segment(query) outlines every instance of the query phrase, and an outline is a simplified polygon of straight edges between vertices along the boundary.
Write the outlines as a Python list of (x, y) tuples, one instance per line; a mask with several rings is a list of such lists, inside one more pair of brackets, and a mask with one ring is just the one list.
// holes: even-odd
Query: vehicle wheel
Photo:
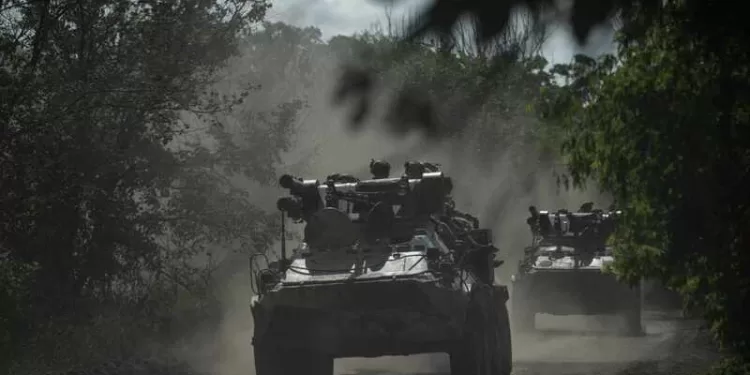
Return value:
[(255, 366), (255, 375), (333, 375), (334, 367), (334, 358), (326, 355), (304, 350), (284, 348), (278, 346), (266, 344), (254, 344)]
[(512, 370), (512, 341), (510, 320), (509, 313), (507, 306), (508, 299), (508, 291), (506, 287), (498, 288), (496, 285), (493, 289), (494, 304), (496, 308), (497, 328), (495, 331), (498, 344), (497, 346), (501, 361), (500, 374), (509, 375)]
[(471, 293), (465, 321), (464, 336), (450, 353), (451, 375), (509, 375), (512, 368), (512, 354), (510, 329), (507, 309), (505, 305), (507, 298), (507, 292), (503, 293), (496, 288), (485, 284), (474, 284)]

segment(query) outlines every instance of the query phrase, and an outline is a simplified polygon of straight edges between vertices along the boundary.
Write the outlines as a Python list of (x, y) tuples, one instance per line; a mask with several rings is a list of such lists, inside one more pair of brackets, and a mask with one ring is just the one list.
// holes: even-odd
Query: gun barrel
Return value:
[(280, 186), (289, 190), (291, 194), (298, 196), (303, 196), (310, 193), (315, 190), (318, 184), (319, 184), (318, 180), (303, 180), (288, 174), (286, 174), (280, 177), (279, 182)]
[(295, 178), (289, 174), (285, 174), (280, 177), (279, 182), (280, 186), (287, 189), (291, 189), (295, 182)]

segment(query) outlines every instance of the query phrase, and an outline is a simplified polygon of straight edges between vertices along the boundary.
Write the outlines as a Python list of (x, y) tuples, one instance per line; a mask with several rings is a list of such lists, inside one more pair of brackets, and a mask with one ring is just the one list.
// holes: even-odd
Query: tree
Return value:
[[(747, 268), (750, 264), (748, 235), (750, 174), (748, 112), (750, 108), (748, 64), (750, 56), (744, 47), (748, 41), (737, 17), (727, 14), (717, 32), (703, 33), (694, 28), (696, 20), (690, 4), (674, 2), (665, 7), (659, 20), (637, 34), (621, 34), (618, 58), (607, 56), (597, 60), (580, 56), (570, 65), (556, 67), (555, 72), (570, 82), (567, 86), (549, 89), (547, 114), (563, 131), (563, 149), (575, 182), (592, 177), (604, 189), (612, 193), (625, 213), (623, 226), (618, 230), (615, 271), (626, 280), (633, 281), (642, 276), (660, 276), (685, 296), (690, 306), (699, 306), (719, 341), (738, 354), (747, 355), (750, 331), (746, 318), (749, 296)], [(625, 21), (642, 24), (642, 19), (635, 17)]]
[[(451, 0), (433, 0), (414, 18), (401, 38), (405, 42), (417, 41), (426, 37), (439, 40), (450, 40), (454, 29), (461, 26), (467, 18), (475, 30), (474, 43), (478, 50), (489, 48), (499, 39), (506, 39), (518, 30), (513, 26), (520, 10), (531, 16), (530, 22), (537, 35), (544, 34), (547, 25), (560, 21), (570, 25), (579, 44), (585, 44), (593, 28), (607, 23), (620, 29), (623, 34), (639, 34), (659, 18), (665, 5), (682, 1), (634, 0), (602, 1), (594, 0), (575, 0), (569, 3), (562, 3), (549, 0), (532, 0), (512, 1), (478, 0), (458, 2)], [(334, 94), (337, 102), (343, 102), (343, 98), (353, 98), (358, 107), (351, 118), (351, 126), (356, 129), (371, 113), (373, 85), (369, 84), (372, 79), (369, 71), (353, 66), (345, 70), (339, 79), (340, 89)], [(691, 21), (686, 25), (693, 34), (719, 36), (714, 27), (723, 23), (726, 15), (735, 20), (741, 12), (728, 5), (705, 1), (686, 1), (685, 6)], [(423, 120), (417, 121), (392, 115), (397, 124), (392, 129), (403, 128), (433, 131), (434, 124), (429, 121), (429, 116), (422, 116)], [(418, 96), (413, 93), (406, 93), (396, 96), (392, 102), (391, 112), (398, 113), (398, 108), (408, 106)], [(401, 53), (397, 46), (390, 54), (395, 65), (409, 56)], [(499, 61), (491, 70), (496, 74), (503, 70), (503, 64)], [(741, 23), (731, 22), (734, 26), (740, 26), (739, 30), (744, 30)], [(393, 0), (382, 1), (392, 6)], [(623, 25), (621, 19), (631, 19)], [(469, 104), (468, 112), (473, 111)], [(637, 22), (632, 18), (637, 15)], [(407, 130), (396, 130), (401, 133)]]
[[(449, 138), (477, 135), (476, 146), (482, 150), (484, 162), (515, 144), (524, 131), (531, 128), (526, 122), (537, 120), (528, 113), (525, 102), (537, 94), (537, 88), (549, 78), (542, 70), (546, 62), (539, 53), (546, 34), (535, 34), (534, 26), (526, 14), (521, 14), (512, 24), (513, 32), (500, 39), (493, 40), (492, 44), (476, 44), (473, 38), (478, 31), (472, 23), (464, 23), (453, 33), (439, 38), (401, 39), (409, 33), (409, 25), (420, 22), (419, 15), (401, 21), (400, 29), (389, 20), (389, 34), (368, 32), (360, 34), (354, 38), (338, 37), (332, 39), (330, 44), (341, 51), (346, 44), (347, 57), (370, 75), (362, 76), (359, 82), (344, 80), (336, 93), (339, 102), (353, 98), (358, 107), (352, 112), (357, 123), (367, 115), (370, 92), (375, 92), (381, 89), (392, 90), (396, 96), (385, 119), (391, 131), (402, 134), (422, 125), (426, 126), (426, 134)], [(352, 98), (346, 93), (357, 88), (361, 89), (362, 97)]]
[[(238, 175), (264, 183), (272, 180), (279, 153), (288, 146), (289, 126), (299, 106), (294, 102), (259, 113), (231, 109), (246, 95), (247, 87), (218, 92), (214, 88), (228, 58), (236, 54), (240, 37), (262, 18), (269, 6), (265, 0), (245, 0), (225, 2), (152, 0), (138, 2), (115, 0), (84, 2), (73, 0), (27, 2), (13, 0), (0, 2), (0, 58), (3, 62), (0, 78), (0, 262), (2, 283), (3, 318), (0, 322), (0, 341), (20, 348), (21, 340), (32, 341), (33, 334), (49, 332), (51, 323), (62, 318), (71, 323), (88, 321), (83, 309), (93, 314), (114, 304), (135, 314), (152, 314), (150, 306), (161, 298), (165, 310), (176, 296), (157, 295), (175, 285), (190, 288), (199, 281), (192, 259), (214, 247), (247, 245), (250, 240), (261, 251), (273, 241), (274, 220), (249, 202), (246, 193), (231, 182)], [(190, 135), (202, 134), (201, 142), (190, 141)], [(276, 133), (262, 132), (272, 127)], [(48, 358), (36, 357), (40, 364)]]

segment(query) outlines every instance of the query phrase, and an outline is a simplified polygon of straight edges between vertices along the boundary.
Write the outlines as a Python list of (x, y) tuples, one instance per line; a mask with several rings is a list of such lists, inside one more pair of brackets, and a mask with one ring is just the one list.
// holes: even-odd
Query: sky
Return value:
[[(314, 26), (320, 29), (325, 40), (337, 35), (348, 35), (371, 28), (377, 24), (385, 25), (386, 11), (384, 6), (373, 0), (274, 0), (273, 6), (268, 15), (268, 19), (272, 21), (279, 21), (301, 27)], [(581, 49), (573, 40), (569, 31), (564, 26), (556, 26), (553, 30), (542, 51), (545, 58), (552, 63), (566, 63), (577, 53), (584, 53), (590, 55), (595, 55), (613, 51), (611, 32), (599, 31), (593, 33), (589, 45)], [(392, 20), (397, 21), (410, 12), (417, 11), (430, 0), (402, 0), (392, 7)]]

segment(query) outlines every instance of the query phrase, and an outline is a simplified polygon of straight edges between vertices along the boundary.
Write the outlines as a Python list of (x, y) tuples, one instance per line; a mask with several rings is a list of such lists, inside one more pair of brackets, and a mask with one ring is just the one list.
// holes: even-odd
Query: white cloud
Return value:
[[(385, 24), (385, 7), (375, 1), (359, 0), (276, 0), (269, 14), (270, 20), (281, 21), (298, 26), (317, 26), (323, 34), (324, 38), (329, 38), (336, 35), (348, 35), (368, 29), (375, 24)], [(399, 6), (394, 8), (393, 14), (397, 18), (407, 10), (414, 7), (410, 4), (419, 4), (422, 0), (416, 1), (407, 1), (411, 6)]]
[[(386, 13), (383, 2), (371, 0), (276, 0), (268, 16), (270, 20), (283, 22), (298, 26), (314, 26), (320, 29), (325, 39), (338, 35), (350, 35), (357, 32), (369, 29), (376, 24), (385, 25)], [(576, 52), (596, 55), (613, 51), (611, 31), (599, 30), (594, 33), (588, 46), (581, 48), (576, 45), (567, 27), (557, 27), (553, 31), (543, 49), (544, 56), (553, 63), (561, 63), (568, 62)], [(418, 9), (426, 4), (430, 0), (402, 0), (397, 3), (392, 12), (392, 18), (396, 23), (409, 12)]]

